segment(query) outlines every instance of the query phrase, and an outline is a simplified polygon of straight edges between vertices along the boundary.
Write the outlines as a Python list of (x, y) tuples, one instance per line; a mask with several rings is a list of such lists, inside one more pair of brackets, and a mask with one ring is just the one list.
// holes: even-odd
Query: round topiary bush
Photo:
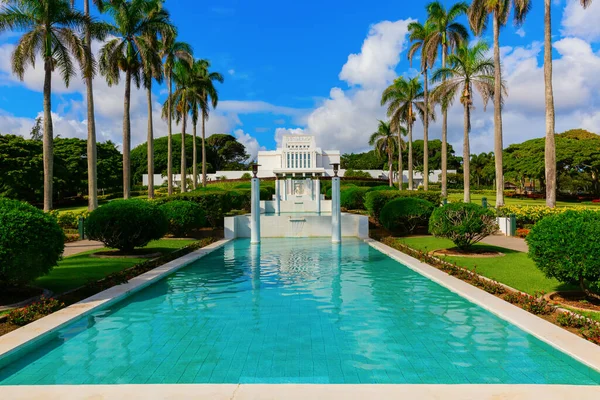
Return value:
[(426, 226), (431, 215), (434, 209), (433, 203), (419, 198), (397, 198), (387, 203), (383, 208), (380, 215), (380, 221), (385, 228), (391, 231), (406, 233), (413, 233), (418, 226)]
[[(578, 284), (588, 296), (600, 298), (600, 240), (600, 213), (592, 210), (578, 211), (569, 210), (561, 214), (549, 216), (541, 220), (533, 226), (526, 238), (529, 249), (529, 255), (536, 265), (547, 277), (554, 278), (564, 283)], [(594, 293), (590, 292), (590, 288)]]
[(361, 210), (365, 208), (364, 203), (364, 197), (368, 190), (370, 189), (365, 187), (360, 187), (352, 186), (340, 191), (340, 206), (348, 210)]
[(161, 239), (168, 231), (168, 221), (165, 215), (156, 204), (143, 200), (134, 200), (115, 200), (97, 209), (90, 214), (85, 223), (86, 234), (91, 239), (103, 242), (107, 247), (119, 249), (124, 252), (131, 252), (136, 247), (143, 247), (153, 240)]
[(40, 276), (47, 274), (57, 263), (61, 256), (64, 249), (64, 235), (55, 218), (28, 204), (16, 200), (0, 199), (0, 284), (9, 285), (22, 285), (30, 282)]
[(495, 215), (493, 211), (472, 203), (451, 203), (436, 209), (433, 213), (429, 221), (429, 229), (430, 233), (437, 237), (449, 238), (456, 246), (459, 250), (467, 250), (474, 244), (480, 241), (484, 238), (496, 232), (498, 228)]
[(201, 206), (191, 201), (175, 200), (161, 205), (160, 208), (165, 215), (168, 221), (168, 233), (169, 233), (177, 237), (182, 237), (190, 235), (195, 230), (206, 226), (206, 221), (205, 214)]

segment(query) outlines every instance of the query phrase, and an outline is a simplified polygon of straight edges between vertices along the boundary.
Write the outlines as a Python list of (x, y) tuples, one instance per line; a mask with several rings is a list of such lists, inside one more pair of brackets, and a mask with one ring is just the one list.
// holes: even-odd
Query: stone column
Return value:
[(276, 177), (275, 184), (275, 212), (278, 216), (280, 213), (280, 202), (281, 192), (280, 185), (281, 181), (277, 178)]
[(335, 176), (332, 180), (332, 243), (341, 243), (341, 219), (340, 196), (340, 178)]
[(321, 213), (321, 193), (320, 179), (317, 177), (314, 182), (314, 191), (316, 203), (316, 209), (317, 215)]
[(260, 217), (261, 213), (260, 206), (260, 184), (258, 178), (252, 178), (251, 185), (251, 244), (259, 244), (261, 235), (260, 234)]

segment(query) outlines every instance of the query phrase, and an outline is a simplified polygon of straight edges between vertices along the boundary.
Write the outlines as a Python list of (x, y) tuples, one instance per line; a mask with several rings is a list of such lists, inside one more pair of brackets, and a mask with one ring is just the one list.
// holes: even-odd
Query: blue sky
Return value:
[[(219, 87), (221, 103), (211, 116), (207, 133), (230, 133), (236, 135), (254, 155), (259, 148), (275, 148), (277, 135), (302, 132), (316, 134), (322, 146), (345, 151), (360, 151), (368, 148), (367, 139), (385, 113), (378, 103), (381, 90), (396, 76), (402, 74), (413, 76), (416, 72), (406, 61), (406, 25), (412, 19), (424, 21), (426, 1), (381, 1), (370, 3), (355, 0), (286, 2), (268, 0), (260, 1), (218, 1), (168, 0), (166, 4), (179, 31), (180, 39), (193, 45), (196, 57), (210, 59), (214, 70), (224, 73), (225, 83)], [(596, 1), (589, 10), (582, 11), (578, 0), (561, 0), (553, 4), (555, 76), (557, 96), (557, 130), (581, 127), (600, 132), (599, 96), (600, 80), (596, 71), (600, 68), (599, 39), (600, 2)], [(505, 144), (544, 135), (542, 66), (543, 10), (541, 1), (534, 1), (534, 8), (520, 31), (510, 23), (501, 33), (503, 59), (509, 92), (505, 113)], [(10, 73), (9, 58), (16, 35), (0, 35), (0, 132), (27, 135), (35, 118), (42, 110), (41, 67), (28, 72), (25, 82), (19, 82)], [(86, 137), (84, 91), (82, 81), (76, 78), (67, 90), (57, 80), (53, 100), (55, 133), (67, 137)], [(99, 75), (96, 80), (99, 137), (120, 143), (123, 93), (122, 86), (108, 88)], [(473, 115), (472, 147), (475, 152), (492, 150), (492, 107), (485, 112), (479, 103)], [(132, 122), (134, 146), (145, 140), (146, 116), (145, 94), (140, 92), (133, 94)], [(450, 114), (450, 142), (460, 151), (462, 136), (462, 117), (460, 108)], [(166, 97), (164, 87), (154, 89), (156, 111)], [(164, 136), (167, 130), (156, 114), (156, 136)], [(440, 138), (439, 126), (433, 125), (431, 138)], [(423, 137), (418, 123), (414, 138)], [(449, 7), (454, 1), (444, 1)], [(491, 41), (490, 34), (483, 37)]]

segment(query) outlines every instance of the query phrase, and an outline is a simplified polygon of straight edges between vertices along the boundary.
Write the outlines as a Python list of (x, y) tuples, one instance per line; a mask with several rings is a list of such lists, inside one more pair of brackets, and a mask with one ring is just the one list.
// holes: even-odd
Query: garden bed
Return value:
[(567, 306), (571, 308), (578, 309), (584, 311), (593, 311), (600, 312), (600, 300), (588, 297), (584, 293), (580, 291), (575, 291), (563, 292), (555, 292), (547, 294), (547, 298), (551, 301), (561, 305)]
[(455, 248), (441, 249), (430, 252), (434, 256), (453, 256), (457, 257), (478, 258), (486, 258), (503, 257), (504, 253), (497, 251), (491, 250), (487, 248), (477, 248), (477, 247), (468, 251)]

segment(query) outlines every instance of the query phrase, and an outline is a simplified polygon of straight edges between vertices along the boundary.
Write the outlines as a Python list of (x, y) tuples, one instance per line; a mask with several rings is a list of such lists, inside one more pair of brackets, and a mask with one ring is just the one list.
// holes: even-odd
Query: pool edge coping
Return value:
[(372, 247), (416, 272), (453, 292), (502, 319), (516, 326), (522, 330), (594, 370), (600, 373), (600, 347), (560, 327), (478, 288), (446, 273), (403, 252), (373, 239), (363, 240)]
[(100, 308), (109, 306), (126, 298), (165, 277), (211, 253), (229, 243), (232, 239), (222, 239), (155, 268), (131, 279), (127, 283), (114, 286), (33, 322), (8, 333), (0, 337), (0, 368), (14, 354), (27, 347), (35, 345), (52, 333)]

